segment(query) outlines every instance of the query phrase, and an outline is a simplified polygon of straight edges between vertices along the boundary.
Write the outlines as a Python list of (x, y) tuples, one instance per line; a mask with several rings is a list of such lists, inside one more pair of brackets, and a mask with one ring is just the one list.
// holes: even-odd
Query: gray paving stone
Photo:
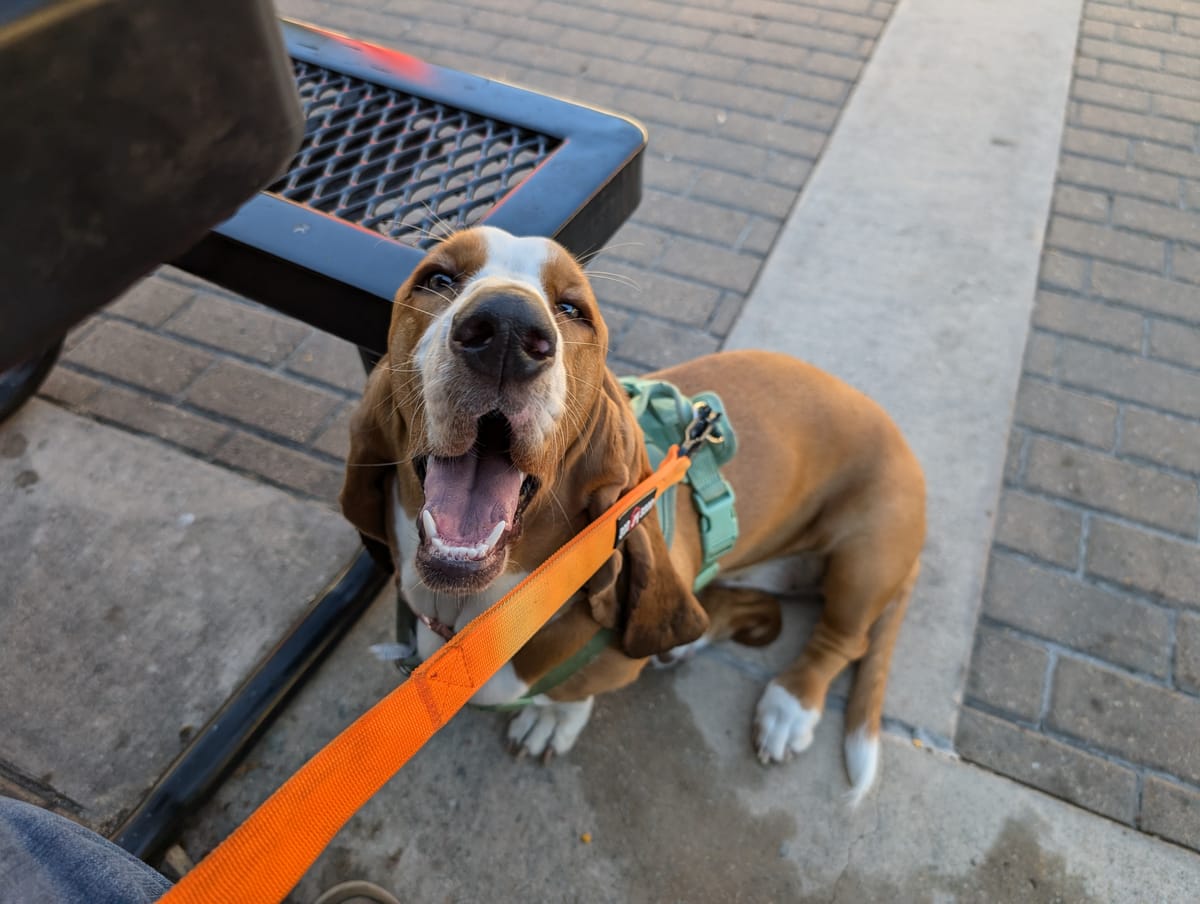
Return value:
[[(1163, 204), (1156, 204), (1132, 198), (1118, 197), (1114, 200), (1113, 224), (1144, 233), (1178, 241), (1196, 243), (1200, 238), (1200, 216)], [(1189, 125), (1188, 131), (1195, 131)]]
[[(1059, 174), (1060, 178), (1070, 183), (1168, 202), (1178, 198), (1178, 178), (1169, 175), (1143, 171), (1130, 166), (1065, 154), (1061, 160)], [(1085, 149), (1085, 153), (1096, 153)], [(1074, 139), (1079, 142), (1079, 135)]]
[(228, 351), (268, 364), (276, 364), (285, 359), (311, 330), (299, 321), (260, 307), (232, 301), (212, 295), (200, 294), (191, 306), (173, 317), (165, 325), (166, 332)]
[(104, 385), (84, 402), (77, 405), (77, 410), (131, 428), (136, 431), (154, 436), (203, 455), (210, 454), (231, 431), (226, 426), (118, 386)]
[(737, 253), (719, 246), (684, 238), (675, 238), (667, 247), (659, 265), (668, 272), (711, 285), (743, 292), (748, 291), (762, 263), (757, 256)]
[(1054, 288), (1077, 291), (1082, 291), (1085, 285), (1086, 263), (1083, 258), (1058, 252), (1047, 252), (1043, 256), (1040, 274), (1040, 282)]
[[(805, 60), (804, 68), (811, 72), (830, 76), (836, 79), (851, 82), (859, 77), (864, 62), (859, 59), (823, 52), (815, 52)], [(850, 86), (848, 84), (843, 87), (843, 91), (848, 91)]]
[(227, 359), (219, 361), (192, 386), (187, 397), (189, 402), (199, 408), (297, 442), (306, 442), (342, 401), (341, 397), (277, 375), (256, 369)]
[(1069, 390), (1039, 380), (1023, 379), (1020, 384), (1016, 406), (1015, 419), (1017, 423), (1103, 449), (1110, 449), (1114, 445), (1118, 406), (1109, 400)]
[(640, 210), (642, 220), (657, 227), (708, 241), (731, 245), (744, 230), (750, 219), (749, 214), (708, 203), (655, 191), (645, 192)]
[(1176, 627), (1177, 641), (1174, 675), (1176, 685), (1182, 689), (1194, 694), (1200, 694), (1200, 615), (1181, 613)]
[(1124, 26), (1117, 28), (1115, 37), (1129, 44), (1162, 50), (1192, 56), (1200, 55), (1200, 40), (1184, 34), (1174, 33), (1169, 30), (1149, 29)]
[(332, 507), (336, 504), (344, 473), (344, 468), (240, 431), (236, 431), (213, 455), (216, 460), (239, 470), (315, 498)]
[(314, 329), (284, 365), (287, 371), (324, 383), (344, 392), (358, 396), (365, 385), (366, 374), (356, 347), (346, 341)]
[(1116, 63), (1102, 62), (1095, 74), (1100, 78), (1115, 84), (1126, 85), (1168, 95), (1191, 99), (1200, 99), (1200, 84), (1193, 79), (1160, 73)]
[(108, 313), (132, 320), (147, 326), (158, 327), (191, 301), (195, 294), (193, 290), (156, 277), (150, 277), (140, 282), (103, 310)]
[(183, 391), (214, 359), (212, 354), (153, 333), (112, 320), (101, 323), (77, 346), (63, 356), (63, 360), (163, 395), (174, 395)]
[(1023, 360), (1023, 372), (1048, 379), (1052, 379), (1056, 377), (1059, 340), (1057, 336), (1040, 330), (1033, 330), (1030, 335), (1027, 343)]
[(1092, 525), (1086, 559), (1086, 569), (1089, 574), (1118, 583), (1131, 589), (1157, 596), (1186, 607), (1200, 610), (1200, 547), (1194, 542), (1170, 539), (1130, 526), (1096, 518)]
[(1140, 826), (1143, 830), (1193, 848), (1200, 848), (1200, 789), (1165, 781), (1155, 776), (1145, 778), (1140, 815)]
[(722, 295), (722, 290), (657, 272), (634, 271), (627, 268), (620, 274), (624, 279), (633, 281), (636, 285), (630, 286), (593, 276), (593, 283), (601, 299), (615, 299), (627, 307), (695, 327), (703, 327), (709, 322)]
[(1134, 162), (1151, 170), (1158, 170), (1171, 174), (1193, 178), (1200, 177), (1200, 161), (1195, 154), (1189, 151), (1146, 142), (1137, 142), (1134, 148)]
[(717, 169), (725, 169), (750, 176), (760, 175), (766, 166), (768, 155), (766, 149), (747, 146), (727, 139), (702, 135), (670, 127), (662, 127), (650, 136), (650, 146), (655, 152)]
[(1159, 270), (1163, 267), (1165, 246), (1161, 241), (1147, 237), (1113, 230), (1104, 226), (1055, 215), (1051, 221), (1047, 242), (1053, 247), (1063, 250), (1092, 255), (1107, 260), (1135, 265), (1146, 269)]
[(751, 117), (736, 111), (728, 111), (724, 124), (720, 128), (721, 132), (778, 152), (801, 157), (811, 160), (819, 155), (827, 137), (827, 130), (823, 128), (817, 129), (783, 123), (760, 117)]
[(1172, 630), (1170, 613), (1162, 609), (1083, 582), (1076, 577), (1026, 562), (996, 551), (991, 558), (984, 598), (984, 612), (989, 618), (1057, 643), (1156, 677), (1165, 678), (1169, 667)]
[(1131, 351), (1141, 351), (1143, 334), (1143, 317), (1134, 312), (1050, 291), (1045, 290), (1038, 292), (1032, 321), (1039, 327), (1061, 333), (1076, 336)]
[(705, 170), (698, 177), (692, 191), (694, 195), (738, 208), (750, 210), (775, 219), (782, 218), (790, 209), (795, 200), (794, 192), (779, 186), (765, 183), (760, 180), (718, 170)]
[[(1186, 320), (1200, 322), (1200, 289), (1158, 276), (1139, 272), (1097, 260), (1091, 267), (1091, 289), (1097, 296), (1150, 311)], [(1176, 249), (1175, 254), (1178, 267), (1178, 258), (1183, 249)]]
[(1065, 338), (1060, 341), (1059, 363), (1061, 379), (1064, 384), (1086, 390), (1096, 391), (1190, 417), (1200, 418), (1200, 374), (1156, 361)]
[(1187, 121), (1193, 123), (1200, 123), (1200, 103), (1155, 94), (1152, 101), (1153, 111), (1157, 114)]
[(1082, 528), (1082, 515), (1046, 499), (1012, 489), (1005, 489), (1001, 495), (997, 518), (995, 542), (1034, 557), (1071, 569), (1075, 568), (1079, 558), (1080, 539)]
[(1005, 461), (1004, 482), (1008, 487), (1018, 483), (1022, 474), (1022, 450), (1027, 434), (1024, 430), (1014, 429), (1009, 434)]
[(52, 370), (39, 390), (39, 395), (71, 407), (80, 406), (100, 391), (105, 384), (100, 381), (58, 365)]
[[(1200, 282), (1200, 254), (1184, 247), (1177, 247), (1172, 259), (1173, 275), (1193, 283)], [(1192, 311), (1194, 315), (1197, 313), (1193, 307)], [(1198, 319), (1195, 315), (1193, 317), (1187, 319)]]
[(966, 691), (968, 697), (1031, 722), (1038, 719), (1042, 704), (1043, 686), (1049, 655), (1044, 647), (993, 628), (981, 627), (976, 636)]
[(1163, 473), (1156, 469), (1123, 461), (1110, 456), (1042, 437), (1034, 437), (1030, 444), (1025, 479), (1028, 486), (1079, 503), (1123, 515), (1138, 521), (1195, 536), (1200, 516), (1200, 495), (1195, 481)]
[(1200, 699), (1086, 662), (1061, 657), (1056, 666), (1047, 726), (1134, 762), (1145, 764), (1194, 783), (1200, 780), (1200, 746), (1195, 744), (1195, 726), (1200, 723)]
[(148, 439), (135, 437), (35, 400), (0, 428), (5, 453), (0, 458), (0, 559), (6, 605), (0, 606), (0, 757), (80, 805), (78, 819), (102, 832), (111, 831), (178, 754), (188, 733), (202, 726), (358, 546), (353, 530), (335, 513), (243, 479)]
[(1151, 109), (1151, 95), (1146, 92), (1078, 78), (1072, 86), (1072, 93), (1075, 98), (1137, 112), (1145, 112)]
[(959, 754), (966, 759), (1126, 824), (1133, 822), (1137, 803), (1137, 780), (1133, 771), (1030, 730), (966, 706), (960, 720), (955, 743)]
[[(1124, 164), (1131, 155), (1131, 140), (1125, 137), (1115, 136), (1069, 125), (1064, 130), (1063, 149), (1081, 155)], [(1069, 158), (1072, 162), (1073, 179), (1093, 184), (1102, 179), (1110, 182), (1114, 179), (1130, 179), (1119, 171), (1096, 169), (1080, 158)], [(1160, 187), (1156, 190), (1153, 186), (1148, 190), (1160, 195), (1164, 193)]]
[[(1186, 123), (1084, 103), (1079, 106), (1077, 122), (1086, 127), (1137, 138), (1143, 138), (1187, 148), (1192, 142), (1192, 130)], [(1132, 51), (1128, 52), (1158, 58), (1160, 54)]]
[(1103, 223), (1109, 220), (1109, 196), (1104, 193), (1061, 184), (1055, 191), (1053, 202), (1054, 212), (1065, 215)]
[(1170, 322), (1155, 320), (1150, 323), (1149, 349), (1150, 355), (1190, 367), (1200, 369), (1200, 329)]
[(756, 218), (749, 229), (738, 250), (762, 254), (767, 254), (773, 246), (782, 228), (782, 223), (778, 221)]
[(351, 415), (356, 407), (355, 403), (349, 402), (342, 409), (311, 445), (314, 449), (325, 454), (344, 461), (348, 458), (349, 450), (350, 426)]
[(1124, 417), (1124, 424), (1119, 449), (1120, 453), (1160, 463), (1179, 470), (1200, 474), (1200, 425), (1192, 421), (1167, 416), (1132, 406), (1127, 406)]
[(630, 327), (621, 343), (620, 356), (641, 365), (641, 369), (654, 369), (667, 366), (717, 350), (718, 342), (714, 337), (693, 328), (683, 328), (660, 320), (639, 316)]
[(1104, 3), (1088, 2), (1086, 8), (1086, 16), (1091, 19), (1121, 24), (1140, 29), (1161, 29), (1172, 30), (1175, 18), (1170, 14), (1139, 8), (1135, 9)]

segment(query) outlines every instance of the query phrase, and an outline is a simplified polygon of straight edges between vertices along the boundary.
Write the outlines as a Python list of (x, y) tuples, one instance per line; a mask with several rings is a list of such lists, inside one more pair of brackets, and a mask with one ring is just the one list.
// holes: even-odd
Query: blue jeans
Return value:
[(144, 863), (99, 835), (56, 814), (9, 798), (0, 797), (0, 904), (140, 904), (157, 900), (170, 886), (168, 880)]

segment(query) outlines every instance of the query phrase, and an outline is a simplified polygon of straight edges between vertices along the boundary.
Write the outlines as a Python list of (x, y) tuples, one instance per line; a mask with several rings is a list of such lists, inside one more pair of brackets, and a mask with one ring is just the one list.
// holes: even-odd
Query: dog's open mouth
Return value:
[(431, 456), (414, 462), (424, 487), (425, 503), (417, 521), (421, 543), (416, 560), (425, 583), (435, 589), (468, 591), (480, 589), (490, 583), (504, 567), (506, 545), (519, 534), (521, 516), (537, 490), (538, 480), (519, 471), (511, 458), (512, 431), (508, 419), (496, 410), (478, 419), (476, 442), (467, 453), (454, 457)]

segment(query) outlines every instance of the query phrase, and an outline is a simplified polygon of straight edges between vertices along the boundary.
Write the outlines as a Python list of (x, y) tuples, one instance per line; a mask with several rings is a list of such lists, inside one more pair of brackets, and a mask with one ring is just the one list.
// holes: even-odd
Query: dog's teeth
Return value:
[(495, 525), (490, 534), (482, 545), (485, 554), (489, 551), (494, 548), (507, 526), (506, 521), (502, 520)]
[(436, 524), (431, 514), (428, 509), (424, 509), (421, 514), (422, 522), (427, 538), (431, 540), (438, 540), (438, 534)]

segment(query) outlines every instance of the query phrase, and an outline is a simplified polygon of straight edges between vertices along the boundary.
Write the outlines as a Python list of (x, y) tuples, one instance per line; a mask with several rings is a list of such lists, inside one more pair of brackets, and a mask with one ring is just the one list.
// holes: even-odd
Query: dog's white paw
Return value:
[(590, 697), (582, 701), (533, 703), (520, 710), (509, 723), (508, 734), (510, 749), (519, 756), (527, 754), (547, 759), (570, 751), (590, 717), (594, 699)]
[(806, 709), (798, 699), (776, 682), (770, 682), (756, 706), (755, 727), (755, 742), (759, 760), (764, 764), (783, 762), (791, 756), (807, 749), (813, 740), (813, 731), (821, 717), (821, 711)]

